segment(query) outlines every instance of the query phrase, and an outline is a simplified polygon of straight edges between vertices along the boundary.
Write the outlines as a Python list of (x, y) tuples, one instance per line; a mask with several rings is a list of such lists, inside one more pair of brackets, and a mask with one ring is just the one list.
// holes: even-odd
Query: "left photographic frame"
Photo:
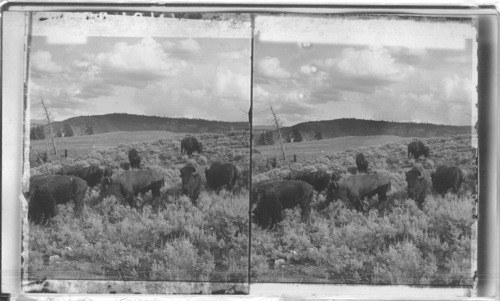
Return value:
[(25, 133), (22, 211), (23, 226), (22, 281), (23, 292), (82, 293), (211, 294), (248, 294), (249, 234), (249, 206), (250, 124), (247, 115), (250, 109), (251, 23), (249, 14), (185, 12), (181, 13), (65, 12), (25, 12), (26, 27), (24, 135)]

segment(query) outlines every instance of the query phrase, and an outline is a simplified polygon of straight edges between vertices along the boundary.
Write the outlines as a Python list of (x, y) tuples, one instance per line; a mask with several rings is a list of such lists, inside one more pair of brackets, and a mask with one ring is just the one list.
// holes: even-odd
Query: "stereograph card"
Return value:
[[(3, 122), (19, 142), (11, 147), (3, 137), (2, 228), (18, 224), (19, 247), (17, 264), (2, 265), (2, 291), (27, 294), (34, 299), (71, 294), (103, 294), (180, 295), (211, 294), (267, 296), (326, 296), (367, 297), (466, 298), (489, 293), (491, 271), (484, 262), (493, 258), (485, 243), (496, 231), (483, 229), (495, 224), (495, 164), (485, 164), (496, 157), (484, 140), (496, 141), (494, 94), (485, 94), (490, 78), (480, 72), (491, 53), (484, 48), (479, 14), (460, 11), (414, 9), (378, 11), (374, 8), (359, 9), (291, 7), (153, 7), (58, 7), (15, 7), (3, 7)], [(7, 170), (13, 170), (20, 183), (16, 184)], [(8, 115), (6, 103), (17, 103)], [(17, 151), (19, 160), (6, 160)]]

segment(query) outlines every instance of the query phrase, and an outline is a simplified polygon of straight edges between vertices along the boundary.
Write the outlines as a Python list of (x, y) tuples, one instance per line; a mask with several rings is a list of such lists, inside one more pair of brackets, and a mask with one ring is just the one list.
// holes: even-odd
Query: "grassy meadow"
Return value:
[[(274, 156), (275, 152), (270, 146), (256, 147), (257, 153), (253, 162), (253, 183), (269, 179), (281, 179), (292, 170), (338, 170), (346, 172), (348, 167), (355, 167), (355, 154), (362, 152), (368, 161), (371, 172), (384, 173), (391, 179), (391, 188), (388, 192), (388, 202), (379, 204), (376, 196), (370, 200), (372, 207), (366, 214), (358, 213), (350, 204), (337, 200), (324, 209), (319, 211), (314, 208), (326, 200), (324, 193), (314, 195), (310, 220), (307, 224), (300, 221), (300, 207), (286, 210), (285, 218), (274, 231), (264, 230), (252, 224), (251, 253), (251, 279), (255, 282), (287, 282), (361, 284), (400, 284), (446, 286), (467, 286), (472, 284), (471, 254), (471, 226), (474, 221), (476, 184), (474, 154), (470, 142), (470, 137), (466, 135), (421, 139), (431, 150), (430, 158), (421, 158), (417, 161), (407, 158), (407, 145), (412, 138), (394, 138), (389, 136), (369, 137), (348, 137), (329, 139), (320, 141), (285, 144), (287, 161), (280, 160), (277, 168), (270, 168), (267, 162), (269, 156)], [(458, 165), (464, 172), (466, 180), (458, 195), (448, 193), (444, 197), (432, 193), (428, 195), (421, 211), (413, 200), (407, 198), (405, 174), (416, 162), (429, 171), (441, 164)], [(291, 162), (293, 154), (297, 154), (297, 162)]]
[[(89, 190), (84, 200), (86, 205), (82, 218), (74, 219), (72, 204), (58, 205), (58, 215), (47, 225), (29, 224), (29, 252), (28, 273), (30, 279), (67, 279), (148, 280), (248, 282), (248, 205), (249, 193), (244, 180), (239, 182), (239, 187), (234, 194), (225, 190), (219, 193), (202, 191), (196, 207), (188, 197), (180, 195), (181, 180), (179, 170), (188, 158), (180, 154), (180, 141), (185, 136), (161, 132), (131, 132), (125, 133), (95, 135), (83, 137), (62, 138), (73, 147), (68, 158), (53, 157), (46, 163), (41, 164), (32, 158), (31, 175), (55, 173), (62, 165), (88, 165), (93, 164), (118, 168), (120, 162), (128, 162), (128, 150), (133, 147), (137, 149), (145, 166), (160, 170), (166, 179), (161, 191), (161, 208), (154, 213), (150, 205), (146, 205), (140, 210), (118, 203), (114, 196), (99, 200), (99, 186)], [(196, 135), (197, 139), (203, 143), (205, 151), (202, 155), (195, 153), (192, 157), (203, 169), (218, 160), (235, 163), (242, 171), (249, 169), (249, 133), (241, 131), (222, 134), (208, 134)], [(150, 203), (151, 192), (143, 196), (143, 203)], [(32, 151), (44, 144), (38, 141), (33, 144)], [(133, 140), (146, 142), (128, 143)]]
[[(346, 137), (286, 144), (287, 160), (279, 160), (277, 168), (270, 168), (267, 162), (277, 153), (274, 146), (254, 147), (252, 170), (252, 182), (282, 178), (294, 169), (346, 171), (350, 167), (355, 167), (355, 155), (362, 151), (369, 162), (371, 171), (385, 174), (392, 180), (387, 203), (379, 204), (376, 197), (371, 200), (372, 208), (365, 214), (356, 212), (349, 203), (335, 201), (322, 211), (315, 208), (326, 199), (324, 193), (314, 195), (310, 221), (302, 224), (299, 208), (285, 210), (285, 219), (272, 232), (251, 224), (251, 240), (249, 236), (249, 192), (246, 181), (250, 164), (249, 132), (194, 135), (204, 144), (204, 153), (191, 156), (203, 168), (218, 160), (235, 163), (246, 173), (234, 195), (224, 190), (220, 193), (202, 191), (198, 206), (193, 206), (188, 198), (180, 195), (180, 169), (188, 158), (180, 155), (180, 141), (185, 135), (151, 131), (107, 134), (57, 139), (61, 150), (68, 148), (69, 158), (58, 156), (43, 164), (31, 156), (31, 175), (53, 173), (64, 165), (96, 165), (118, 168), (121, 162), (128, 162), (128, 149), (137, 148), (145, 166), (159, 169), (167, 180), (161, 190), (161, 209), (155, 213), (148, 204), (140, 211), (119, 203), (112, 197), (99, 201), (99, 186), (87, 192), (83, 219), (74, 219), (72, 205), (58, 205), (58, 215), (47, 225), (29, 225), (29, 254), (28, 271), (30, 279), (55, 278), (60, 279), (213, 281), (244, 282), (248, 280), (249, 240), (251, 244), (250, 282), (285, 282), (363, 284), (400, 284), (450, 286), (471, 286), (471, 226), (474, 221), (476, 184), (474, 158), (469, 136), (453, 136), (422, 139), (431, 149), (431, 158), (407, 159), (407, 145), (412, 139), (390, 136)], [(429, 193), (421, 211), (406, 195), (405, 173), (416, 162), (429, 171), (442, 163), (462, 167), (466, 180), (459, 195), (449, 193), (444, 196)], [(32, 145), (32, 154), (46, 150), (45, 141), (34, 141)], [(149, 192), (141, 201), (148, 203), (151, 197)], [(295, 153), (298, 162), (292, 162)]]

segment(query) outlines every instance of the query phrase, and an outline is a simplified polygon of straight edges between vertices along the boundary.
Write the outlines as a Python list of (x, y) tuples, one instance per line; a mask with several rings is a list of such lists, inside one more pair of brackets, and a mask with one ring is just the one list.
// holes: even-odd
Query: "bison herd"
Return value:
[[(83, 200), (88, 187), (94, 187), (100, 184), (99, 200), (113, 195), (120, 203), (125, 203), (134, 208), (140, 208), (136, 202), (136, 196), (152, 191), (152, 207), (158, 210), (159, 204), (160, 191), (165, 181), (163, 174), (158, 170), (141, 166), (141, 158), (136, 149), (130, 149), (128, 153), (129, 162), (120, 162), (120, 170), (114, 172), (110, 166), (102, 167), (92, 165), (87, 167), (75, 166), (64, 166), (54, 174), (32, 176), (30, 180), (28, 216), (30, 220), (36, 223), (45, 223), (56, 215), (56, 205), (67, 203), (71, 201), (75, 204), (75, 216), (80, 217), (84, 206)], [(209, 189), (219, 192), (222, 188), (233, 191), (241, 175), (239, 168), (231, 163), (213, 162), (208, 169), (203, 170), (194, 162), (189, 162), (180, 169), (182, 186), (181, 193), (189, 197), (196, 206), (200, 192), (205, 186)], [(193, 137), (186, 137), (181, 142), (182, 153), (191, 154), (195, 151), (202, 152), (202, 145)]]
[[(254, 183), (251, 192), (251, 202), (254, 222), (263, 228), (274, 228), (283, 218), (283, 210), (300, 206), (302, 220), (306, 222), (309, 218), (314, 191), (318, 193), (326, 192), (325, 202), (318, 207), (318, 211), (326, 207), (333, 201), (339, 199), (350, 204), (359, 212), (365, 212), (370, 209), (364, 199), (377, 195), (379, 203), (386, 202), (391, 183), (389, 178), (380, 173), (368, 173), (369, 163), (363, 154), (359, 153), (355, 157), (358, 174), (341, 176), (342, 172), (338, 170), (309, 172), (305, 171), (293, 171), (281, 180), (268, 180)], [(153, 208), (159, 208), (160, 191), (165, 181), (163, 174), (159, 171), (154, 169), (141, 168), (141, 158), (136, 149), (131, 149), (128, 154), (129, 162), (120, 163), (121, 170), (113, 172), (111, 167), (88, 166), (90, 167), (68, 166), (63, 167), (53, 175), (32, 176), (30, 180), (29, 203), (28, 215), (30, 220), (36, 223), (45, 223), (56, 215), (56, 205), (74, 201), (75, 216), (80, 217), (84, 206), (83, 200), (88, 187), (94, 187), (100, 184), (100, 199), (114, 195), (120, 202), (125, 203), (134, 208), (140, 208), (135, 199), (138, 195), (151, 191)], [(190, 161), (180, 168), (181, 194), (189, 197), (196, 207), (202, 188), (218, 192), (224, 188), (229, 191), (234, 191), (242, 174), (238, 166), (228, 162), (213, 162), (208, 168), (202, 169), (195, 161)], [(414, 199), (420, 209), (431, 188), (436, 192), (443, 195), (449, 190), (457, 194), (464, 180), (464, 174), (460, 168), (452, 166), (439, 166), (430, 174), (420, 166), (415, 166), (406, 172), (407, 192), (409, 198)], [(420, 141), (413, 141), (408, 146), (408, 156), (417, 159), (421, 156), (429, 157), (429, 148)], [(195, 151), (199, 153), (203, 151), (202, 145), (193, 137), (186, 137), (181, 142), (181, 153), (190, 155)]]
[[(366, 212), (370, 207), (364, 200), (373, 196), (377, 195), (379, 204), (387, 202), (387, 193), (391, 187), (391, 182), (388, 177), (380, 173), (367, 174), (369, 164), (365, 157), (362, 153), (358, 153), (355, 158), (357, 168), (353, 170), (347, 170), (351, 175), (341, 178), (339, 170), (333, 170), (329, 173), (322, 171), (309, 172), (305, 171), (293, 171), (281, 180), (269, 180), (256, 183), (252, 190), (252, 204), (256, 207), (253, 211), (254, 221), (264, 228), (273, 228), (282, 218), (282, 210), (300, 205), (303, 221), (308, 218), (312, 203), (313, 191), (321, 192), (326, 189), (326, 196), (325, 201), (317, 206), (317, 210), (322, 210), (335, 200), (341, 200), (346, 203), (351, 204), (354, 209), (360, 212)], [(443, 195), (449, 190), (456, 194), (461, 187), (464, 180), (464, 174), (460, 168), (453, 166), (439, 166), (430, 174), (418, 164), (406, 172), (407, 191), (408, 197), (414, 200), (421, 210), (425, 199), (431, 188), (437, 193)], [(408, 146), (408, 156), (417, 159), (421, 156), (429, 157), (429, 148), (420, 141), (413, 141)]]

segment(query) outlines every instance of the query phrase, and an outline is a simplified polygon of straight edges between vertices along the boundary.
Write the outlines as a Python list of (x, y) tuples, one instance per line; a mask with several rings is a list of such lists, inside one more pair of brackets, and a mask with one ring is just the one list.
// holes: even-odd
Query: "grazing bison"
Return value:
[(30, 198), (28, 212), (28, 216), (30, 220), (37, 224), (46, 222), (51, 218), (56, 216), (56, 204), (65, 204), (71, 200), (75, 203), (74, 212), (76, 217), (80, 217), (84, 206), (83, 200), (88, 186), (85, 180), (75, 176), (57, 175), (46, 175), (44, 176), (38, 176), (30, 178)]
[(431, 173), (432, 185), (435, 191), (443, 196), (447, 191), (448, 189), (452, 189), (453, 193), (457, 193), (461, 187), (464, 180), (464, 176), (463, 172), (460, 168), (453, 166), (438, 166), (435, 171)]
[(431, 185), (431, 180), (429, 176), (425, 170), (420, 166), (415, 166), (406, 173), (406, 180), (408, 187), (407, 189), (409, 197), (415, 200), (419, 208), (421, 209), (426, 196)]
[(138, 207), (134, 200), (134, 196), (136, 196), (140, 193), (152, 192), (153, 200), (153, 204), (156, 208), (157, 204), (155, 202), (160, 195), (160, 189), (164, 182), (164, 177), (159, 171), (152, 169), (147, 169), (145, 170), (133, 170), (116, 173), (111, 177), (105, 177), (102, 182), (100, 197), (106, 197), (112, 195), (116, 197), (121, 202), (127, 202), (131, 207), (136, 208)]
[(423, 155), (427, 158), (430, 154), (429, 147), (425, 146), (423, 142), (419, 140), (412, 142), (408, 144), (408, 158), (414, 157), (415, 159), (419, 159), (419, 157)]
[(181, 144), (181, 154), (187, 153), (188, 157), (189, 156), (194, 152), (202, 153), (203, 149), (202, 143), (198, 141), (195, 137), (190, 136), (182, 139)]
[(277, 181), (271, 180), (262, 182), (256, 184), (252, 190), (252, 200), (256, 205), (253, 213), (256, 223), (264, 229), (268, 228), (271, 229), (279, 222), (283, 219), (283, 209), (293, 208), (300, 204), (302, 221), (306, 221), (309, 217), (310, 213), (310, 205), (312, 200), (314, 188), (309, 184), (303, 181), (297, 180), (283, 180)]
[(208, 187), (213, 190), (219, 191), (225, 186), (227, 190), (232, 191), (235, 187), (237, 182), (241, 175), (239, 169), (233, 163), (227, 163), (215, 162), (211, 164), (209, 169), (205, 170), (206, 182)]
[(55, 174), (60, 175), (67, 175), (76, 176), (86, 181), (89, 187), (93, 187), (100, 183), (103, 177), (104, 171), (97, 166), (93, 165), (88, 167), (72, 166), (64, 166)]
[(198, 164), (194, 162), (190, 162), (180, 169), (181, 174), (182, 186), (182, 194), (188, 196), (192, 201), (195, 206), (200, 193), (202, 188), (205, 184), (205, 177)]
[(288, 180), (300, 180), (305, 182), (313, 186), (314, 190), (320, 192), (326, 189), (331, 180), (331, 176), (327, 172), (323, 171), (292, 171), (283, 179)]
[(339, 181), (341, 177), (342, 174), (345, 174), (345, 172), (340, 171), (342, 170), (335, 169), (333, 170), (332, 171), (331, 176), (331, 180), (329, 181)]
[(141, 162), (141, 158), (138, 153), (136, 149), (130, 149), (128, 153), (129, 163), (130, 161), (130, 167), (133, 169), (139, 169), (140, 167)]
[(111, 177), (113, 173), (113, 169), (109, 166), (107, 166), (103, 168), (103, 177)]
[(360, 173), (367, 173), (368, 166), (368, 162), (365, 157), (363, 153), (358, 153), (355, 158), (357, 169)]
[(373, 173), (375, 174), (354, 175), (336, 182), (331, 182), (328, 188), (326, 201), (323, 207), (328, 206), (333, 200), (340, 199), (345, 202), (350, 202), (358, 212), (364, 212), (363, 201), (364, 197), (371, 197), (378, 193), (379, 202), (385, 202), (387, 198), (387, 192), (391, 186), (390, 180), (385, 176), (381, 174)]

